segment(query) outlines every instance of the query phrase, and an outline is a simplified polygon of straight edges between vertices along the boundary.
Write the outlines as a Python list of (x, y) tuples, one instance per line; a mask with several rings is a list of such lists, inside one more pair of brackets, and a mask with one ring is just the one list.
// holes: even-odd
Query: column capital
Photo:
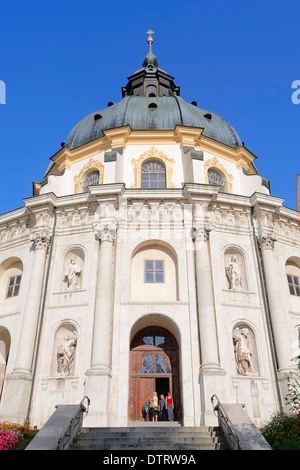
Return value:
[(259, 238), (259, 243), (262, 249), (265, 250), (272, 250), (274, 249), (274, 245), (278, 238), (277, 234), (274, 232), (262, 232)]
[(100, 223), (96, 223), (92, 226), (100, 243), (104, 241), (115, 242), (117, 230), (115, 222), (98, 222)]
[(208, 242), (209, 240), (210, 233), (212, 229), (212, 225), (210, 224), (201, 224), (203, 225), (198, 224), (194, 224), (192, 230), (192, 237), (193, 241), (198, 242), (204, 242), (202, 241)]
[(50, 245), (51, 239), (51, 238), (47, 233), (46, 231), (40, 231), (42, 232), (38, 232), (30, 234), (30, 241), (33, 242), (34, 245), (36, 250), (41, 249), (47, 251)]

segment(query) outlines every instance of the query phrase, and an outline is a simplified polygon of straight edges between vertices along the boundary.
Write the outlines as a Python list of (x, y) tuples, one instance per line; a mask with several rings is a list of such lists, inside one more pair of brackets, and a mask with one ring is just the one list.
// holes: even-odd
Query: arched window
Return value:
[(150, 160), (146, 160), (142, 165), (141, 170), (141, 188), (146, 188), (150, 189), (159, 188), (166, 188), (166, 168), (163, 162), (155, 159)]
[(293, 257), (287, 260), (285, 269), (286, 269), (287, 280), (289, 291), (290, 294), (297, 297), (300, 297), (300, 262), (299, 258)]
[(81, 192), (86, 192), (88, 191), (90, 186), (99, 184), (100, 173), (98, 169), (94, 169), (86, 173), (82, 181), (81, 186)]
[(0, 275), (2, 271), (0, 286), (0, 291), (5, 289), (2, 298), (10, 298), (17, 297), (19, 294), (21, 282), (23, 267), (21, 261), (14, 258), (10, 259), (1, 264)]
[(157, 93), (157, 89), (155, 85), (148, 85), (146, 89), (146, 95), (149, 97), (156, 97)]
[(227, 192), (227, 185), (225, 177), (220, 171), (214, 168), (209, 168), (207, 174), (208, 172), (208, 178), (209, 184), (219, 186), (221, 192)]

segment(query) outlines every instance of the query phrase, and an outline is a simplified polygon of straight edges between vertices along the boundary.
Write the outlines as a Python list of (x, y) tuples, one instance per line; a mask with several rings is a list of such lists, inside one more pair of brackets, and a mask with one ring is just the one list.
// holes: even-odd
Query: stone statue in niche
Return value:
[(249, 328), (241, 328), (237, 327), (233, 332), (233, 337), (234, 351), (236, 363), (237, 370), (238, 374), (245, 376), (253, 376), (259, 374), (254, 370), (253, 359), (253, 353), (250, 349), (248, 337), (249, 333)]
[(70, 260), (69, 266), (67, 271), (65, 275), (64, 276), (64, 282), (66, 282), (67, 286), (67, 290), (73, 290), (80, 289), (80, 280), (81, 268), (79, 264), (76, 259), (76, 258), (72, 257)]
[(72, 367), (74, 362), (75, 353), (77, 342), (76, 336), (72, 336), (67, 334), (64, 338), (62, 343), (57, 346), (57, 373), (61, 376), (70, 376), (72, 371)]
[(242, 289), (242, 275), (237, 261), (237, 257), (236, 255), (232, 255), (228, 264), (225, 268), (226, 276), (228, 280), (229, 285), (229, 289)]

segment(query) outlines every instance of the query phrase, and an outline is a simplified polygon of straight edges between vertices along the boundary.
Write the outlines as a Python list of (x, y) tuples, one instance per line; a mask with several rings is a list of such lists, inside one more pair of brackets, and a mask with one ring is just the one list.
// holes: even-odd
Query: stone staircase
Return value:
[(164, 451), (185, 451), (208, 450), (229, 450), (228, 444), (224, 437), (221, 428), (217, 427), (185, 427), (176, 422), (161, 422), (135, 423), (131, 422), (129, 427), (103, 428), (82, 428), (78, 434), (69, 450), (102, 450), (109, 451), (120, 450), (133, 451), (137, 450)]

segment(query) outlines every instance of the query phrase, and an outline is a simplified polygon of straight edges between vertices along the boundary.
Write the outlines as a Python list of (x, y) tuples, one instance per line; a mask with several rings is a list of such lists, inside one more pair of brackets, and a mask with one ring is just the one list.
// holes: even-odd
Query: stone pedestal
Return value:
[(32, 374), (14, 372), (5, 378), (4, 386), (1, 400), (0, 421), (9, 420), (7, 421), (23, 424), (27, 415), (31, 391), (32, 381)]
[(213, 406), (211, 402), (212, 395), (216, 395), (221, 402), (223, 398), (226, 394), (224, 389), (226, 381), (223, 379), (226, 373), (222, 368), (216, 369), (200, 368), (199, 375), (199, 380), (201, 396), (201, 405), (200, 426), (218, 426), (218, 420), (213, 410)]
[(109, 419), (108, 412), (111, 376), (109, 369), (102, 367), (93, 367), (86, 372), (86, 385), (85, 390), (86, 396), (88, 396), (90, 400), (89, 412), (85, 419), (85, 426), (98, 427), (105, 427), (109, 425)]

